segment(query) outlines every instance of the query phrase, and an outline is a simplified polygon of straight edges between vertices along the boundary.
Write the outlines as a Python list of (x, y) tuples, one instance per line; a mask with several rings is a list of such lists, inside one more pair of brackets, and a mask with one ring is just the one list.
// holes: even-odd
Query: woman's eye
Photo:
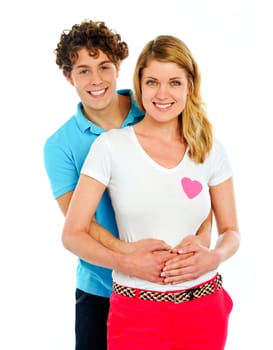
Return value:
[(149, 86), (152, 86), (156, 85), (156, 81), (152, 80), (149, 80), (145, 83)]
[(181, 82), (179, 81), (172, 81), (171, 84), (173, 86), (180, 86), (181, 84)]

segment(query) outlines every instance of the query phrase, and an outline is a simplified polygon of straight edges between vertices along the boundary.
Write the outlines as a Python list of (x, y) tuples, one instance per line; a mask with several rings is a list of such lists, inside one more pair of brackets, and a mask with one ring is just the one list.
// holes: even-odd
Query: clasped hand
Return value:
[(197, 278), (201, 275), (217, 267), (217, 263), (213, 251), (206, 247), (197, 235), (189, 235), (179, 245), (174, 248), (169, 247), (165, 242), (154, 239), (147, 239), (132, 243), (131, 248), (133, 248), (130, 255), (130, 263), (126, 266), (130, 269), (129, 274), (142, 279), (161, 284), (176, 284)]

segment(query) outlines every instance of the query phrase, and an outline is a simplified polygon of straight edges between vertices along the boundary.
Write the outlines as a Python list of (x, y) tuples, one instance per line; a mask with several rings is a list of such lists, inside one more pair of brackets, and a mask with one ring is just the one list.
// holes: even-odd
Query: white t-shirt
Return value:
[[(92, 145), (82, 168), (82, 173), (94, 178), (107, 186), (115, 213), (120, 237), (124, 241), (132, 242), (147, 238), (155, 238), (163, 240), (174, 248), (184, 237), (190, 234), (195, 234), (200, 225), (208, 216), (211, 206), (209, 187), (219, 184), (232, 176), (232, 170), (226, 153), (219, 141), (215, 140), (212, 149), (204, 163), (198, 164), (189, 158), (187, 150), (181, 161), (176, 167), (169, 169), (158, 164), (144, 151), (137, 138), (132, 125), (121, 129), (116, 129), (108, 131), (99, 136)], [(159, 285), (113, 271), (113, 280), (122, 285), (138, 288), (161, 291), (189, 288), (213, 277), (217, 271), (211, 271), (194, 280), (175, 285)]]

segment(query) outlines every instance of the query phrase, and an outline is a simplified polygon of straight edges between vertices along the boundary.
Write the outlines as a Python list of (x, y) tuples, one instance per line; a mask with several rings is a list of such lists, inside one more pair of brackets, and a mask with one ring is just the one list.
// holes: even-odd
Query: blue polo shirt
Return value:
[[(82, 104), (78, 103), (76, 114), (73, 116), (52, 135), (46, 140), (44, 148), (44, 161), (45, 167), (50, 183), (54, 198), (56, 198), (70, 191), (74, 190), (78, 181), (83, 163), (89, 150), (91, 145), (98, 136), (106, 131), (88, 120), (82, 113)], [(112, 290), (112, 270), (91, 264), (79, 259), (77, 268), (76, 279), (76, 285), (79, 289), (88, 293), (100, 296), (109, 297)], [(106, 190), (103, 195), (96, 212), (96, 220), (113, 234), (118, 237), (118, 232), (112, 206), (107, 190)], [(126, 90), (118, 90), (118, 94), (131, 96), (131, 108), (121, 127), (133, 125), (142, 119), (144, 114), (138, 107), (132, 96), (132, 90), (124, 89)]]

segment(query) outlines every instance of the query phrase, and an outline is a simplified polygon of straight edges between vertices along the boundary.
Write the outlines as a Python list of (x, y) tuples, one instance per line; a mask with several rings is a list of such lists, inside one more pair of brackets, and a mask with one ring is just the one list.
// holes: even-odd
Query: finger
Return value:
[(168, 266), (168, 268), (164, 267), (162, 270), (161, 275), (163, 277), (175, 276), (184, 274), (187, 270), (186, 269), (190, 267), (188, 266), (184, 266), (180, 263), (181, 264), (173, 264), (172, 266)]
[(175, 284), (183, 282), (190, 280), (197, 278), (196, 277), (193, 271), (192, 272), (190, 266), (189, 268), (179, 269), (168, 272), (168, 275), (165, 277), (164, 282), (166, 284)]
[(193, 253), (199, 250), (200, 248), (200, 246), (196, 244), (190, 244), (188, 245), (182, 247), (184, 248), (180, 247), (178, 250), (178, 254), (183, 254), (192, 252)]
[(147, 247), (148, 250), (151, 251), (167, 251), (171, 250), (171, 247), (163, 241), (157, 240), (152, 240)]
[(165, 278), (164, 283), (165, 284), (176, 284), (185, 282), (189, 280), (191, 280), (194, 278), (190, 275), (192, 274), (186, 274), (184, 275), (176, 276), (172, 276)]
[(187, 266), (190, 262), (188, 262), (186, 261), (194, 255), (195, 254), (191, 252), (189, 253), (185, 253), (177, 255), (174, 256), (166, 262), (166, 269), (170, 269), (175, 268), (179, 265), (176, 265), (180, 263), (183, 261), (183, 266)]
[(168, 262), (168, 261), (173, 259), (173, 254), (167, 253), (163, 254), (159, 254), (155, 253), (154, 256), (156, 257), (157, 261), (157, 263), (162, 265), (161, 267), (161, 271), (163, 270), (165, 266)]

